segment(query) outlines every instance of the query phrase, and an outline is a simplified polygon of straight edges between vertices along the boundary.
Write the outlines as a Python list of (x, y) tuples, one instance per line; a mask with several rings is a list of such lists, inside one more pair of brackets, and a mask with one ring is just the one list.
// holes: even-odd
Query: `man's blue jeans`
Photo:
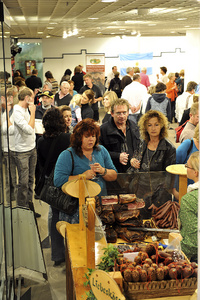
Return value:
[(14, 152), (15, 162), (17, 167), (18, 175), (18, 179), (17, 200), (17, 205), (25, 207), (29, 207), (29, 201), (32, 201), (33, 193), (33, 188), (35, 173), (35, 171), (37, 156), (36, 148), (26, 152)]

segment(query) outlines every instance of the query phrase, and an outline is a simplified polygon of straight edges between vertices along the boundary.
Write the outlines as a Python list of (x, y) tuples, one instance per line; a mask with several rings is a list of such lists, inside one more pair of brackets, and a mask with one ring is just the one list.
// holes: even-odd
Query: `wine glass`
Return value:
[[(92, 154), (90, 158), (92, 159), (90, 160), (89, 161), (89, 165), (91, 169), (92, 170), (97, 173), (95, 170), (95, 166), (93, 165), (97, 162), (96, 161), (94, 154)], [(98, 177), (94, 175), (92, 179), (90, 180), (98, 180)]]

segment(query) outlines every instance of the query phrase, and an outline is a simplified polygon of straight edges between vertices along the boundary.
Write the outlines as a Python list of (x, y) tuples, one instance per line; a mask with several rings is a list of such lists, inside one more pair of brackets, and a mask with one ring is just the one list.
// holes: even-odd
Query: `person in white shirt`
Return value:
[(24, 88), (18, 95), (19, 103), (14, 106), (14, 127), (15, 149), (14, 156), (17, 167), (18, 175), (17, 203), (18, 206), (29, 207), (32, 201), (33, 193), (33, 187), (37, 153), (36, 155), (35, 130), (35, 113), (36, 107), (34, 104), (34, 96), (33, 91), (28, 88)]
[(117, 66), (113, 66), (112, 68), (112, 72), (110, 72), (107, 76), (107, 78), (105, 86), (108, 90), (110, 83), (110, 81), (114, 78), (116, 71), (117, 73)]
[(162, 75), (159, 79), (159, 74), (155, 75), (157, 76), (157, 82), (161, 82), (165, 84), (168, 82), (168, 76), (166, 75), (167, 71), (167, 68), (165, 67), (160, 67), (160, 74)]
[(129, 102), (130, 106), (129, 113), (129, 117), (127, 117), (136, 123), (137, 123), (137, 119), (139, 115), (140, 111), (141, 105), (145, 107), (146, 108), (147, 101), (149, 97), (146, 87), (140, 83), (141, 79), (141, 78), (139, 74), (135, 74), (134, 76), (133, 74), (133, 82), (126, 86), (123, 91), (122, 94), (121, 98), (126, 100)]
[(193, 98), (192, 96), (194, 95), (196, 86), (197, 86), (197, 83), (193, 81), (189, 81), (191, 82), (188, 82), (186, 91), (181, 94), (181, 95), (177, 97), (176, 102), (176, 107), (175, 111), (176, 115), (176, 118), (178, 122), (178, 124), (181, 120), (184, 110), (190, 108), (193, 103)]

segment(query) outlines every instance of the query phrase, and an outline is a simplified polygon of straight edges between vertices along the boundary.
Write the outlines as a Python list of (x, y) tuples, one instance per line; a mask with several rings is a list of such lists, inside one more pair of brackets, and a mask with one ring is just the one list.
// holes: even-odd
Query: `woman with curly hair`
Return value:
[[(105, 181), (114, 181), (117, 177), (117, 173), (110, 156), (107, 150), (103, 146), (99, 145), (99, 141), (100, 129), (94, 120), (88, 118), (78, 123), (74, 128), (73, 134), (71, 136), (71, 146), (69, 149), (72, 153), (74, 160), (74, 164), (73, 175), (70, 175), (72, 170), (72, 160), (69, 151), (63, 151), (60, 155), (57, 161), (54, 174), (54, 182), (55, 186), (60, 187), (66, 182), (71, 180), (78, 179), (80, 174), (84, 174), (87, 180), (92, 180), (97, 174), (98, 176), (97, 181), (101, 188), (101, 195), (106, 195), (106, 185)], [(78, 223), (78, 207), (77, 210), (73, 216), (66, 215), (64, 219), (70, 223)], [(94, 157), (96, 162), (92, 168), (90, 167), (90, 163)]]
[[(57, 107), (52, 107), (45, 112), (43, 116), (42, 122), (45, 130), (43, 136), (39, 138), (38, 143), (37, 152), (39, 164), (42, 174), (42, 170), (48, 157), (52, 143), (55, 143), (55, 145), (50, 158), (45, 175), (48, 177), (55, 166), (57, 159), (60, 153), (69, 147), (70, 143), (70, 134), (66, 133), (67, 127), (62, 113)], [(61, 263), (65, 260), (65, 248), (63, 238), (58, 232), (56, 228), (56, 224), (59, 220), (59, 211), (51, 206), (50, 212), (52, 209), (52, 217), (51, 224), (49, 224), (50, 229), (51, 243), (51, 258), (55, 266), (59, 265)]]
[(149, 208), (153, 203), (157, 208), (172, 198), (170, 191), (172, 192), (174, 182), (174, 178), (169, 173), (165, 172), (168, 165), (176, 164), (176, 149), (166, 138), (168, 134), (167, 131), (168, 121), (165, 115), (158, 111), (154, 110), (150, 110), (141, 117), (138, 123), (142, 140), (139, 146), (139, 149), (136, 157), (133, 157), (130, 161), (132, 167), (135, 173), (134, 179), (132, 182), (132, 192), (136, 193), (138, 198), (143, 198), (145, 202), (145, 207), (141, 211), (141, 216), (148, 219), (152, 216)]
[(167, 129), (168, 127), (168, 121), (166, 117), (160, 111), (150, 110), (142, 116), (138, 123), (139, 128), (141, 137), (143, 140), (140, 144), (139, 148), (139, 152), (141, 156), (141, 161), (133, 157), (130, 162), (132, 166), (136, 169), (140, 169), (140, 171), (165, 171), (167, 166), (176, 163), (176, 150), (174, 146), (166, 139), (168, 135)]

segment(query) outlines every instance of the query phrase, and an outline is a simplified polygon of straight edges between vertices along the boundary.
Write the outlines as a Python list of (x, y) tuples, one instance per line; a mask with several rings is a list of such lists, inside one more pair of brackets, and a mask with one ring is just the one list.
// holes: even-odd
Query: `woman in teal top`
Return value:
[[(55, 169), (54, 174), (54, 182), (55, 186), (60, 187), (66, 182), (71, 180), (78, 179), (80, 174), (84, 174), (88, 180), (93, 180), (97, 182), (101, 187), (101, 191), (100, 195), (107, 195), (106, 186), (106, 181), (112, 181), (116, 180), (117, 176), (117, 172), (115, 167), (107, 150), (102, 146), (98, 145), (99, 141), (100, 129), (94, 120), (89, 118), (83, 120), (76, 125), (73, 132), (71, 136), (71, 147), (67, 149), (71, 151), (74, 159), (74, 166), (73, 175), (71, 175), (72, 167), (72, 160), (69, 151), (63, 151), (58, 158)], [(75, 223), (78, 222), (78, 209), (74, 217), (68, 216), (66, 221)], [(95, 159), (95, 163), (92, 167), (90, 166), (92, 159)], [(97, 177), (97, 179), (93, 178)]]
[(181, 247), (182, 250), (191, 261), (197, 261), (198, 243), (198, 236), (197, 238), (198, 230), (198, 198), (199, 176), (199, 151), (192, 153), (188, 160), (186, 165), (187, 171), (187, 177), (195, 182), (188, 186), (188, 193), (181, 198), (181, 204), (179, 213), (180, 223), (180, 231), (182, 236)]

